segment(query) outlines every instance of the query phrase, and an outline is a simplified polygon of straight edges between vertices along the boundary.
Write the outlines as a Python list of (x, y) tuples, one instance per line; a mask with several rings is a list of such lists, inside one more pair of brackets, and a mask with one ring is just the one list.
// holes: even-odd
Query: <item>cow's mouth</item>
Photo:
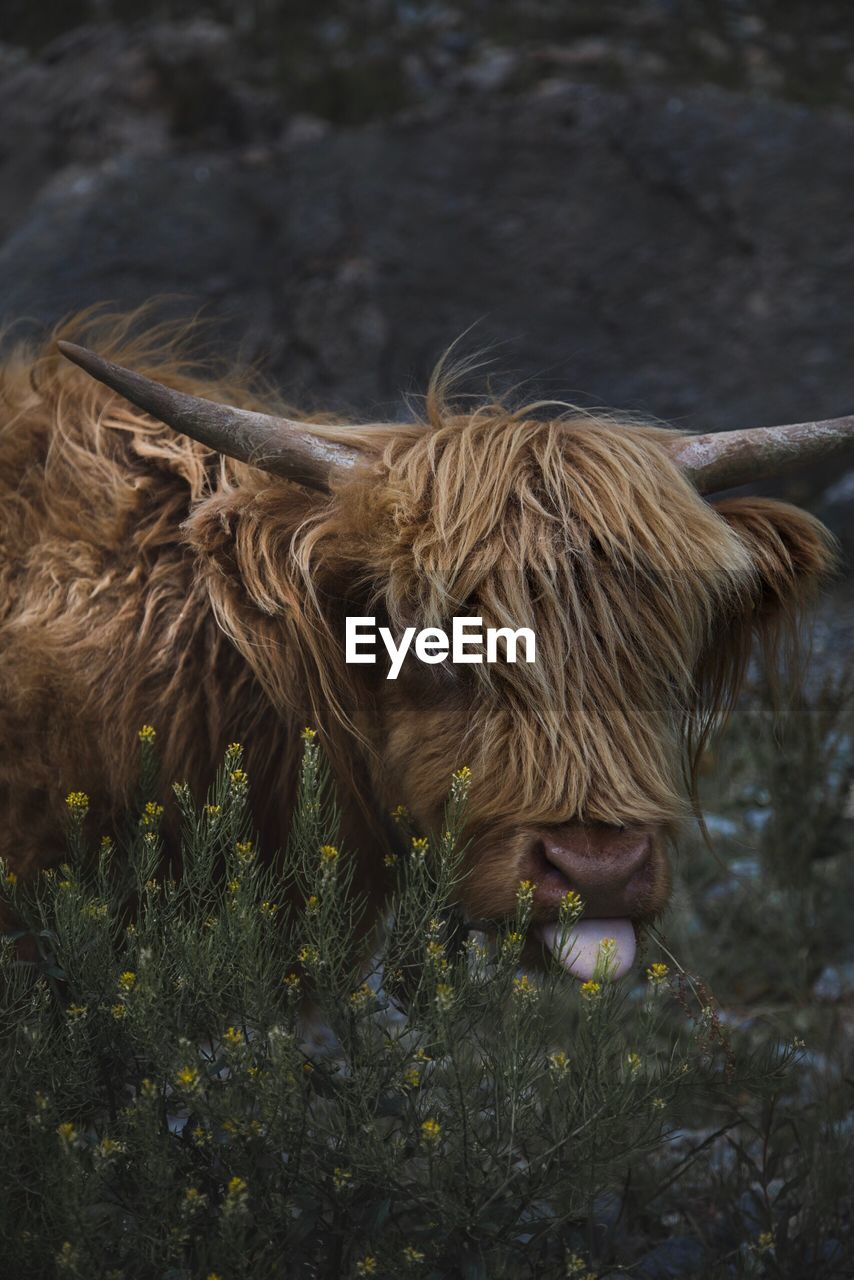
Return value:
[[(580, 982), (619, 980), (633, 967), (637, 951), (637, 927), (659, 916), (669, 897), (669, 870), (665, 851), (666, 831), (664, 824), (642, 826), (571, 822), (483, 832), (475, 839), (464, 894), (466, 913), (471, 921), (487, 922), (513, 919), (521, 885), (530, 885), (532, 919), (523, 963), (537, 970), (549, 958)], [(559, 922), (566, 919), (567, 911), (582, 913), (562, 928)]]
[(629, 918), (582, 918), (566, 928), (555, 922), (537, 925), (536, 930), (546, 950), (574, 977), (582, 982), (600, 978), (616, 980), (629, 970), (634, 961), (637, 943), (634, 923)]
[[(535, 926), (541, 942), (554, 959), (578, 980), (618, 979), (632, 967), (637, 949), (635, 921), (650, 916), (660, 878), (660, 859), (651, 830), (637, 827), (613, 827), (602, 824), (571, 824), (544, 830), (529, 845), (527, 865), (531, 879), (535, 882), (534, 906), (551, 917)], [(557, 907), (569, 889), (577, 893), (584, 903), (584, 914), (570, 926), (563, 928), (554, 921)]]

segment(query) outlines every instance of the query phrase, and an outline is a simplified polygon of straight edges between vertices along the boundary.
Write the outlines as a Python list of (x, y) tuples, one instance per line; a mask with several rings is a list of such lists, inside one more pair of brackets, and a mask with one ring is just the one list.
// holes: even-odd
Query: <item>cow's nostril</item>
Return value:
[(581, 895), (587, 916), (606, 917), (633, 917), (641, 914), (653, 891), (653, 849), (650, 835), (628, 829), (587, 827), (579, 825), (556, 829), (537, 841), (532, 852), (532, 877), (537, 885), (536, 899), (544, 905), (554, 906), (569, 888)]
[(535, 884), (537, 897), (541, 898), (544, 894), (549, 897), (556, 896), (561, 897), (573, 887), (564, 870), (549, 857), (544, 840), (537, 840), (532, 850), (530, 871), (527, 877)]

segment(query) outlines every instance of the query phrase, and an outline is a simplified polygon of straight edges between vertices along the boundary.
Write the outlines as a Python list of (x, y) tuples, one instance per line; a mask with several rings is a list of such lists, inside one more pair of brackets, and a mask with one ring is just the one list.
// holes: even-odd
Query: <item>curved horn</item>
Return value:
[(831, 456), (847, 447), (854, 449), (854, 416), (836, 419), (762, 428), (745, 429), (680, 438), (667, 447), (671, 458), (689, 477), (700, 492), (706, 494), (774, 476), (798, 464), (809, 464)]
[(172, 389), (102, 358), (91, 350), (60, 340), (57, 345), (63, 356), (155, 418), (219, 452), (274, 474), (318, 490), (328, 490), (332, 470), (353, 468), (359, 457), (357, 450), (342, 444), (325, 440), (312, 433), (310, 424), (228, 406)]

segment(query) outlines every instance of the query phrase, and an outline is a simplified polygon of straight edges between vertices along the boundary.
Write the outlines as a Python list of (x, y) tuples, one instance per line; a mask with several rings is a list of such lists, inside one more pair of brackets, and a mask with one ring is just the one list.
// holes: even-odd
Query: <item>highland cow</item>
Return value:
[[(546, 942), (562, 895), (571, 887), (585, 900), (578, 955), (606, 934), (617, 938), (621, 970), (632, 961), (635, 925), (661, 913), (668, 897), (667, 843), (692, 806), (691, 774), (708, 732), (733, 706), (754, 640), (771, 648), (792, 625), (834, 557), (830, 536), (813, 517), (783, 503), (749, 496), (711, 502), (707, 495), (852, 443), (854, 419), (695, 437), (557, 405), (456, 407), (441, 371), (430, 383), (420, 422), (364, 425), (295, 418), (242, 386), (193, 375), (167, 343), (130, 337), (129, 319), (66, 325), (57, 348), (13, 351), (0, 370), (0, 780), (4, 818), (0, 851), (20, 876), (59, 854), (65, 792), (88, 791), (98, 820), (109, 824), (134, 793), (139, 725), (154, 724), (165, 776), (205, 787), (230, 740), (244, 742), (257, 822), (268, 850), (287, 839), (303, 725), (317, 725), (334, 771), (348, 842), (359, 850), (360, 886), (381, 900), (391, 807), (404, 803), (425, 832), (437, 827), (453, 769), (471, 767), (467, 871), (459, 896), (471, 918), (490, 921), (512, 913), (520, 880), (535, 882), (534, 917)], [(536, 636), (536, 662), (404, 666), (394, 682), (377, 666), (344, 662), (345, 619), (369, 614), (396, 636), (408, 628), (446, 628), (454, 614), (478, 616), (486, 627), (530, 628)], [(70, 343), (73, 338), (99, 347), (101, 357)]]

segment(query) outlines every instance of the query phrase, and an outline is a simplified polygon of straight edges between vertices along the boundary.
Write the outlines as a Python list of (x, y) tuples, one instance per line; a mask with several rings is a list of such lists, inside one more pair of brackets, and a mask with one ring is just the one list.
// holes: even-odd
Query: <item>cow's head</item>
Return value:
[[(492, 919), (513, 913), (519, 881), (533, 881), (535, 917), (547, 939), (565, 891), (575, 889), (585, 902), (576, 969), (585, 972), (586, 943), (613, 934), (625, 962), (633, 951), (633, 924), (659, 914), (668, 898), (667, 840), (688, 808), (686, 780), (706, 730), (727, 710), (737, 692), (754, 635), (772, 643), (833, 558), (828, 535), (812, 517), (780, 502), (751, 498), (709, 503), (707, 494), (830, 452), (852, 441), (854, 419), (694, 437), (572, 412), (551, 416), (486, 404), (463, 416), (433, 386), (424, 424), (367, 428), (319, 426), (235, 410), (176, 393), (66, 344), (65, 353), (157, 418), (254, 467), (237, 488), (210, 500), (198, 526), (200, 539), (230, 565), (242, 597), (213, 593), (220, 615), (278, 702), (294, 698), (275, 669), (284, 628), (299, 651), (313, 712), (345, 754), (357, 755), (377, 812), (403, 802), (426, 831), (438, 828), (452, 770), (466, 763), (471, 769), (468, 870), (460, 895), (472, 917)], [(398, 636), (408, 627), (450, 629), (453, 616), (479, 616), (485, 626), (529, 627), (538, 638), (535, 664), (427, 665), (411, 657), (393, 682), (383, 666), (344, 665), (344, 620), (347, 615), (371, 615)]]

